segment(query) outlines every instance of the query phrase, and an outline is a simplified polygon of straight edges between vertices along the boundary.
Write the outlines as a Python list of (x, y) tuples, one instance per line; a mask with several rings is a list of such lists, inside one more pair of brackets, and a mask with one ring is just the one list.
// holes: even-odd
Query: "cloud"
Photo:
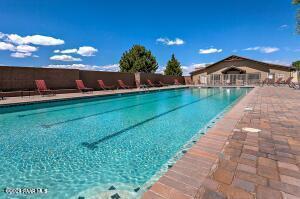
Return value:
[(1, 32), (0, 33), (0, 39), (1, 39), (5, 37), (5, 34)]
[(183, 71), (183, 75), (189, 75), (189, 73), (198, 69), (206, 67), (211, 64), (213, 63), (195, 63), (197, 64), (186, 65), (188, 66), (183, 66), (181, 67)]
[(74, 48), (72, 49), (58, 50), (54, 50), (54, 53), (71, 54), (75, 54), (75, 53), (80, 55), (83, 56), (95, 56), (95, 53), (98, 52), (98, 49), (95, 48), (90, 46), (81, 46), (83, 47), (79, 47), (79, 49)]
[(50, 60), (63, 61), (82, 61), (82, 59), (73, 57), (69, 55), (55, 55), (51, 57), (50, 56)]
[(82, 56), (94, 56), (94, 55), (98, 50), (93, 47), (89, 46), (82, 46), (84, 47), (80, 47), (77, 52), (77, 53)]
[[(0, 50), (3, 50), (14, 51), (14, 53), (11, 53), (10, 56), (16, 58), (23, 58), (32, 56), (32, 52), (34, 52), (38, 50), (38, 48), (33, 46), (25, 45), (14, 46), (13, 44), (8, 43), (4, 42), (0, 42)], [(37, 55), (34, 55), (34, 57), (37, 57)]]
[(33, 46), (27, 45), (21, 45), (17, 46), (15, 50), (18, 52), (24, 52), (22, 53), (30, 52), (34, 52), (38, 50), (38, 48)]
[(80, 64), (72, 64), (68, 65), (49, 65), (45, 67), (48, 68), (58, 68), (75, 69), (86, 70), (101, 71), (105, 71), (118, 72), (119, 70), (119, 64), (113, 64), (100, 66), (96, 65)]
[(265, 60), (262, 62), (265, 62), (271, 64), (282, 65), (287, 66), (291, 66), (291, 63), (289, 62), (278, 60)]
[(77, 49), (68, 49), (64, 50), (60, 50), (62, 51), (58, 50), (54, 50), (54, 53), (59, 53), (66, 54), (77, 53)]
[(175, 38), (175, 40), (171, 40), (168, 38), (158, 38), (156, 41), (164, 44), (169, 46), (176, 45), (182, 45), (186, 42), (184, 41), (183, 40), (179, 38)]
[(280, 26), (279, 29), (282, 30), (289, 28), (290, 27), (286, 24), (284, 24)]
[(223, 51), (222, 49), (210, 48), (208, 49), (201, 49), (199, 50), (199, 54), (206, 54), (219, 53)]
[(0, 42), (0, 50), (4, 50), (15, 51), (15, 46), (9, 43), (4, 42)]
[(11, 57), (18, 58), (22, 58), (29, 57), (33, 54), (29, 52), (14, 52), (16, 53), (11, 53)]
[(244, 49), (246, 51), (258, 51), (262, 53), (267, 53), (265, 54), (273, 53), (280, 50), (279, 48), (275, 47), (267, 47), (255, 46), (257, 47), (252, 47)]
[(6, 41), (16, 44), (20, 45), (29, 44), (40, 45), (47, 46), (60, 45), (64, 44), (64, 40), (59, 39), (47, 36), (40, 35), (36, 35), (28, 36), (23, 37), (16, 34), (5, 34), (5, 37), (7, 37)]

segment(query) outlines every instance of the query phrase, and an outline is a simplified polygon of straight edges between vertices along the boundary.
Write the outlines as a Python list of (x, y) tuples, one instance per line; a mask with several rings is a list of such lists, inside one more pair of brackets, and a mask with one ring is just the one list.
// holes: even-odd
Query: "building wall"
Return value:
[(206, 69), (205, 69), (198, 73), (192, 74), (192, 78), (194, 82), (198, 81), (201, 75), (220, 74), (222, 74), (222, 71), (229, 67), (235, 67), (245, 71), (247, 73), (260, 73), (261, 76), (260, 76), (262, 80), (266, 78), (267, 78), (269, 73), (275, 73), (275, 80), (277, 79), (279, 75), (278, 74), (284, 78), (282, 79), (287, 79), (291, 74), (289, 68), (283, 68), (277, 67), (275, 66), (271, 68), (268, 65), (261, 63), (249, 60), (238, 60), (236, 61), (224, 61)]
[(297, 71), (295, 71), (291, 73), (292, 78), (293, 77), (292, 81), (296, 83), (298, 83), (300, 80), (300, 78), (298, 82), (298, 78)]

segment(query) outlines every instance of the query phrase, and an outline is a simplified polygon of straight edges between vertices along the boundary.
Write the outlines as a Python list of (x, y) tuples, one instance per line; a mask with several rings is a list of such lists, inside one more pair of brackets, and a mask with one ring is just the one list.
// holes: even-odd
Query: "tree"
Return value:
[(133, 73), (138, 72), (153, 73), (157, 70), (158, 66), (156, 59), (151, 53), (151, 51), (147, 50), (144, 46), (136, 45), (135, 45), (127, 52), (126, 50), (123, 54), (119, 62), (120, 66), (120, 71), (123, 72), (129, 72)]
[(176, 59), (174, 54), (172, 54), (172, 56), (170, 60), (168, 62), (165, 71), (164, 69), (164, 74), (167, 75), (171, 75), (182, 76), (182, 71), (180, 62)]
[(295, 4), (299, 4), (300, 2), (300, 0), (293, 0), (292, 3)]
[(292, 63), (292, 66), (296, 69), (297, 73), (298, 84), (299, 82), (300, 84), (300, 61), (296, 61)]

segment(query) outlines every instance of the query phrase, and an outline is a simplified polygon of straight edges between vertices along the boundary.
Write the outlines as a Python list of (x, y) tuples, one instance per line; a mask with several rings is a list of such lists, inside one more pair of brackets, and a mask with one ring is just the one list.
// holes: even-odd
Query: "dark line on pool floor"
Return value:
[[(50, 124), (42, 124), (41, 126), (45, 128), (49, 128), (53, 126), (63, 124), (69, 122), (71, 122), (84, 119), (101, 115), (113, 112), (127, 109), (139, 106), (148, 104), (157, 102), (162, 100), (162, 98), (159, 99), (150, 101), (149, 101), (142, 103), (132, 105), (118, 108), (109, 110), (107, 111), (102, 112), (89, 115), (75, 118), (58, 122)], [(169, 99), (179, 97), (183, 95), (181, 94), (177, 95), (176, 95), (164, 98), (163, 99)]]
[[(78, 106), (72, 107), (63, 108), (59, 109), (46, 111), (34, 113), (19, 115), (17, 116), (20, 117), (25, 117), (35, 115), (44, 114), (48, 113), (61, 111), (63, 110), (74, 109), (84, 107), (93, 106), (97, 104), (103, 104), (110, 103), (113, 101), (104, 101), (106, 102), (101, 102), (85, 105)], [(131, 95), (129, 96), (115, 96), (111, 98), (103, 99), (101, 100), (114, 100), (113, 102), (120, 101), (126, 101), (131, 99), (137, 96), (135, 95)], [(155, 92), (153, 93), (143, 93), (142, 97), (143, 96), (148, 94), (152, 94), (157, 93)], [(128, 97), (125, 99), (119, 99), (121, 98), (125, 98), (123, 97)], [(74, 104), (65, 104), (68, 105), (76, 105)], [(93, 101), (86, 101), (89, 102), (95, 102)], [(174, 92), (172, 89), (172, 93)], [(85, 103), (84, 101), (83, 103)], [(54, 105), (53, 107), (55, 107)], [(50, 108), (52, 108), (51, 106)]]
[(170, 110), (157, 115), (149, 118), (140, 122), (130, 126), (121, 130), (106, 136), (96, 141), (91, 143), (85, 142), (81, 143), (81, 145), (87, 148), (92, 150), (97, 148), (97, 145), (116, 136), (117, 136), (127, 131), (135, 128), (153, 120), (168, 114), (173, 112), (177, 110), (188, 106), (194, 104), (198, 102), (216, 95), (217, 94), (222, 92), (218, 92), (213, 94), (212, 94), (205, 97), (191, 102), (180, 106), (178, 106)]

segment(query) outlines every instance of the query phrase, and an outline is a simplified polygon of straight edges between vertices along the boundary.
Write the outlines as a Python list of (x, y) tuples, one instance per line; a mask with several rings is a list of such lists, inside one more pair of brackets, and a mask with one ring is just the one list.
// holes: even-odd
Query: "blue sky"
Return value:
[(135, 44), (140, 44), (151, 50), (156, 57), (161, 71), (173, 52), (184, 67), (185, 72), (191, 71), (195, 66), (214, 62), (233, 54), (239, 55), (263, 61), (281, 64), (288, 64), (300, 58), (300, 35), (295, 34), (295, 23), (296, 7), (291, 4), (291, 0), (216, 0), (212, 1), (198, 0), (177, 1), (173, 0), (153, 0), (149, 1), (131, 0), (124, 1), (118, 0), (79, 1), (59, 0), (28, 0), (24, 1), (10, 0), (0, 0), (0, 17), (1, 21), (0, 28), (0, 65), (25, 66), (82, 68), (102, 70), (116, 70), (120, 58), (123, 52)]

